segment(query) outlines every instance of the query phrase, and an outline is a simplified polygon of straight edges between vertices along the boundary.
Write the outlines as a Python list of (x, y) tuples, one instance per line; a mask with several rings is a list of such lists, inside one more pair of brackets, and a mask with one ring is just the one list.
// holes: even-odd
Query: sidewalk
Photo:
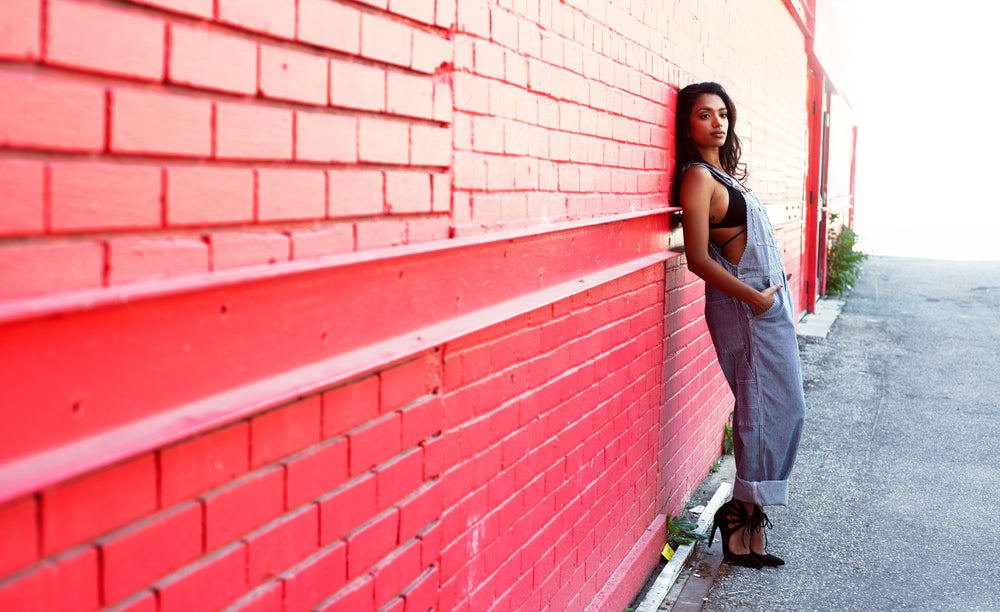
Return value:
[(806, 428), (791, 485), (789, 508), (767, 508), (775, 528), (769, 532), (770, 550), (788, 561), (785, 567), (761, 570), (719, 565), (720, 543), (697, 547), (686, 582), (661, 610), (728, 612), (767, 611), (866, 611), (930, 610), (983, 611), (1000, 609), (1000, 465), (995, 448), (1000, 436), (1000, 262), (955, 262), (892, 258), (871, 258), (827, 336), (799, 334), (807, 405)]

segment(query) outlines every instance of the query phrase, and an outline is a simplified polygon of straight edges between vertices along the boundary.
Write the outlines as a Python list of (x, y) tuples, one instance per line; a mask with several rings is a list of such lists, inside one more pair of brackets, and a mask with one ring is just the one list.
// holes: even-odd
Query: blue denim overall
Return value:
[[(755, 289), (762, 290), (776, 284), (784, 287), (774, 294), (774, 305), (758, 316), (750, 306), (706, 284), (705, 316), (719, 362), (736, 400), (733, 421), (733, 442), (737, 473), (732, 496), (736, 499), (761, 505), (787, 505), (788, 493), (787, 482), (797, 453), (805, 415), (805, 406), (792, 300), (785, 273), (782, 252), (763, 205), (753, 193), (747, 191), (743, 194), (747, 205), (747, 246), (737, 266), (728, 262), (715, 244), (709, 243), (710, 256), (734, 276)], [(717, 180), (739, 188), (735, 180), (707, 164), (698, 164), (706, 166)]]

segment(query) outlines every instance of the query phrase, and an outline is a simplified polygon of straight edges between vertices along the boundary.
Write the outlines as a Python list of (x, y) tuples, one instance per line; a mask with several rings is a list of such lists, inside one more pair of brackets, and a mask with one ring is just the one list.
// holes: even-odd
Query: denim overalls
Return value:
[[(792, 298), (785, 274), (782, 252), (763, 206), (755, 195), (748, 191), (743, 194), (747, 205), (747, 245), (738, 265), (730, 264), (714, 244), (709, 243), (710, 256), (740, 280), (759, 291), (776, 284), (784, 287), (775, 293), (772, 308), (757, 316), (750, 306), (706, 284), (705, 316), (721, 367), (736, 399), (733, 421), (733, 440), (737, 473), (733, 493), (735, 499), (762, 505), (787, 505), (787, 483), (798, 449), (805, 413), (801, 371), (793, 312)], [(719, 181), (738, 187), (736, 181), (707, 164), (698, 164), (706, 166)]]

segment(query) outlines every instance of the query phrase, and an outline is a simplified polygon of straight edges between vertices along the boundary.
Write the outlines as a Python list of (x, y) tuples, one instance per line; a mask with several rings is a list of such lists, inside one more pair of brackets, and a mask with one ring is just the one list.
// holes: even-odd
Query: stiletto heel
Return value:
[[(713, 525), (709, 542), (711, 544), (716, 527), (720, 530), (722, 535), (722, 541), (723, 559), (734, 565), (759, 569), (763, 567), (763, 562), (752, 552), (745, 554), (737, 554), (732, 551), (729, 543), (731, 535), (738, 530), (750, 527), (752, 516), (737, 500), (731, 500), (720, 507), (713, 518)], [(744, 538), (748, 532), (748, 530), (744, 532)]]
[(760, 553), (754, 552), (751, 547), (751, 553), (755, 555), (764, 566), (773, 567), (784, 565), (785, 561), (778, 557), (767, 553), (767, 535), (765, 529), (770, 529), (773, 527), (771, 522), (767, 516), (759, 506), (755, 506), (753, 513), (750, 519), (749, 530), (751, 534), (760, 531), (764, 537), (764, 552)]

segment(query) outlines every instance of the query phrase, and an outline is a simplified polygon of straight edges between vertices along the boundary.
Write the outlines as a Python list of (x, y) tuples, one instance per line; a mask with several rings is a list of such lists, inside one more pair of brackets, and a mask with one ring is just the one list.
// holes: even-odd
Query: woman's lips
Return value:
[(725, 132), (713, 132), (710, 134), (714, 137), (721, 138), (725, 138), (726, 135)]

